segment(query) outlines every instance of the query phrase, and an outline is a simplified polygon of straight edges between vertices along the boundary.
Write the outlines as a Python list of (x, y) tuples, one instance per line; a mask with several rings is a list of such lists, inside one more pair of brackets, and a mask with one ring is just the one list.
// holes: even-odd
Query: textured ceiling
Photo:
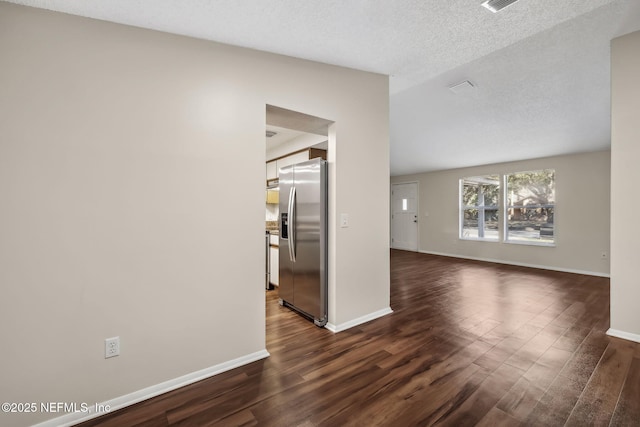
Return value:
[[(615, 2), (544, 31), (442, 74), (391, 97), (391, 168), (394, 175), (423, 171), (454, 168), (582, 152), (606, 150), (610, 148), (610, 40), (616, 36), (627, 18), (631, 18), (629, 2)], [(447, 87), (468, 78), (476, 87), (471, 93), (455, 95)]]
[[(480, 6), (482, 0), (122, 0), (12, 0), (11, 2), (252, 48), (390, 75), (391, 96), (391, 173), (398, 174), (608, 148), (609, 141), (609, 42), (612, 37), (640, 28), (639, 0), (521, 0), (495, 15)], [(471, 79), (477, 87), (473, 94), (454, 98), (444, 87), (464, 79)]]

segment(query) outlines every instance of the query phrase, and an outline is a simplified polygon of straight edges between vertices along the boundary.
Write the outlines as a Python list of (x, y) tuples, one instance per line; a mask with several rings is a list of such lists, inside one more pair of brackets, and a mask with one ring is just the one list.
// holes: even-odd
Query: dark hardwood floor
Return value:
[(416, 425), (487, 426), (640, 426), (640, 345), (604, 335), (609, 325), (609, 279), (470, 261), (399, 251), (391, 251), (391, 306), (395, 313), (337, 334), (317, 327), (277, 303), (277, 291), (267, 292), (267, 347), (270, 357), (85, 423), (82, 426), (198, 426), (212, 425), (317, 426), (412, 426)]

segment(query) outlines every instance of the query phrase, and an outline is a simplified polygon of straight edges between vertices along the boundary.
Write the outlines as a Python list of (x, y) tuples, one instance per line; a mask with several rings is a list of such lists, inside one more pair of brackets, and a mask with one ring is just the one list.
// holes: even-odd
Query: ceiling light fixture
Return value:
[(475, 89), (475, 87), (469, 80), (465, 80), (465, 81), (449, 86), (448, 85), (449, 91), (450, 90), (457, 95), (461, 94), (468, 93), (474, 89)]
[(483, 3), (482, 2), (482, 6), (486, 8), (492, 12), (495, 13), (514, 3), (519, 0), (488, 0)]

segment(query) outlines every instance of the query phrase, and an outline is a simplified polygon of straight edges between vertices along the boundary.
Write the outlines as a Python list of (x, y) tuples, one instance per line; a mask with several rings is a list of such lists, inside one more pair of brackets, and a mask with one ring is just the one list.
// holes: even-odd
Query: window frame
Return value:
[[(555, 247), (557, 242), (557, 235), (555, 218), (557, 211), (557, 203), (555, 193), (556, 172), (555, 168), (544, 168), (538, 169), (512, 172), (502, 174), (503, 178), (502, 182), (503, 186), (502, 224), (502, 242), (508, 244), (532, 246), (551, 247)], [(554, 199), (554, 204), (545, 204), (531, 205), (531, 208), (552, 208), (554, 217), (553, 226), (553, 240), (549, 242), (541, 241), (534, 241), (514, 240), (509, 238), (509, 225), (508, 210), (511, 208), (522, 207), (517, 205), (509, 205), (508, 188), (508, 178), (510, 175), (530, 173), (541, 172), (545, 171), (553, 171)]]
[[(495, 243), (499, 243), (501, 240), (501, 232), (500, 228), (501, 218), (501, 210), (502, 184), (500, 174), (486, 174), (482, 175), (478, 175), (459, 178), (459, 192), (458, 196), (459, 206), (459, 234), (458, 236), (460, 240), (478, 241)], [(488, 206), (483, 203), (482, 205), (464, 205), (463, 198), (465, 181), (475, 178), (484, 178), (493, 177), (494, 175), (497, 179), (498, 184), (498, 195), (497, 204)], [(496, 238), (488, 237), (470, 237), (464, 236), (464, 218), (465, 210), (476, 209), (480, 212), (481, 211), (486, 212), (487, 210), (492, 211), (496, 211), (498, 218), (498, 231)]]
[[(558, 235), (556, 225), (557, 208), (556, 185), (556, 168), (544, 168), (504, 173), (491, 173), (462, 177), (458, 181), (458, 212), (459, 216), (458, 239), (460, 240), (510, 244), (517, 245), (548, 247), (557, 247)], [(534, 209), (542, 208), (549, 209), (553, 209), (553, 234), (552, 241), (518, 240), (509, 239), (509, 221), (508, 212), (510, 208), (521, 208), (524, 206), (514, 205), (508, 205), (509, 201), (508, 192), (508, 178), (513, 175), (539, 172), (543, 171), (553, 171), (553, 188), (554, 196), (552, 204), (528, 205), (524, 205), (525, 208)], [(465, 182), (475, 178), (486, 178), (495, 176), (498, 179), (499, 185), (497, 206), (490, 205), (464, 205), (464, 190)], [(476, 237), (464, 236), (465, 216), (465, 212), (471, 209), (475, 209), (485, 211), (483, 212), (496, 210), (498, 217), (498, 238)]]

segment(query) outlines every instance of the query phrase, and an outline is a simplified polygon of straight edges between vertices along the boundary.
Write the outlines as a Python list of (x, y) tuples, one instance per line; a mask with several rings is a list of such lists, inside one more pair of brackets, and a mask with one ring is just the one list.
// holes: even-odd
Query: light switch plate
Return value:
[(345, 213), (342, 213), (340, 216), (340, 224), (341, 228), (345, 228), (349, 227), (349, 215)]

